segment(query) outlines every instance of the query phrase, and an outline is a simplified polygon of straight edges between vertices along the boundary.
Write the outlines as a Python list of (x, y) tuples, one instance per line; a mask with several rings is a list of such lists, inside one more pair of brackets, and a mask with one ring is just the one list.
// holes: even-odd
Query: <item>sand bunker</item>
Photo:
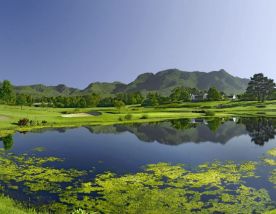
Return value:
[(9, 118), (9, 117), (4, 115), (0, 115), (0, 121), (8, 120)]
[(90, 114), (86, 113), (75, 113), (71, 114), (63, 114), (60, 116), (68, 118), (83, 117), (87, 117), (92, 116)]

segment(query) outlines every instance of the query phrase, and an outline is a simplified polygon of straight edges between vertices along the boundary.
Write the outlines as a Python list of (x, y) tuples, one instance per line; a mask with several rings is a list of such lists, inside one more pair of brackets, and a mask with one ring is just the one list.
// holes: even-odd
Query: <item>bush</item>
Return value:
[(46, 125), (47, 123), (46, 119), (45, 121), (44, 119), (42, 122), (42, 125)]
[(19, 120), (17, 124), (20, 126), (27, 126), (29, 123), (29, 119), (25, 118), (23, 118)]
[(125, 117), (126, 120), (131, 120), (132, 118), (132, 114), (127, 114)]
[(140, 119), (148, 119), (148, 115), (147, 114), (143, 114), (145, 115), (142, 115)]
[(206, 111), (204, 110), (196, 110), (192, 111), (192, 113), (206, 113)]
[(255, 107), (260, 108), (265, 108), (267, 106), (264, 104), (259, 104)]
[(266, 115), (266, 112), (258, 112), (255, 114), (262, 115)]
[(215, 112), (211, 111), (206, 111), (205, 114), (207, 116), (215, 116)]
[(30, 126), (34, 126), (37, 125), (37, 122), (33, 120), (30, 120), (29, 123)]

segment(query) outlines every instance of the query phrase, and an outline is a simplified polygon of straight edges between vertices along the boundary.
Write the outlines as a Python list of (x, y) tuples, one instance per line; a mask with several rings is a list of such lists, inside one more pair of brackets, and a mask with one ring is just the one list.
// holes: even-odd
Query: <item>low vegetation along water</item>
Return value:
[(68, 129), (48, 129), (11, 135), (2, 138), (2, 147), (0, 151), (0, 177), (1, 193), (21, 203), (26, 207), (34, 208), (38, 212), (68, 213), (72, 212), (79, 213), (189, 213), (263, 213), (276, 209), (276, 143), (275, 136), (276, 120), (265, 118), (213, 118), (208, 120), (202, 119), (189, 119), (173, 120), (157, 123), (132, 124), (107, 126), (91, 126)]

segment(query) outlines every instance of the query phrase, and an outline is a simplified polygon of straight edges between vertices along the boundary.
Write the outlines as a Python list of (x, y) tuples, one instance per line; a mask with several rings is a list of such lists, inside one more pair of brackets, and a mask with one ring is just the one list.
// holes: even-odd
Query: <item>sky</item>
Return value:
[(210, 71), (224, 69), (232, 75), (249, 78), (255, 73), (262, 73), (276, 80), (276, 0), (270, 0), (107, 0), (0, 0), (0, 80), (9, 79), (14, 85), (22, 85), (40, 83), (50, 85), (62, 83), (72, 87), (85, 88), (90, 82), (101, 81), (111, 82), (116, 81), (128, 83), (134, 80), (139, 74), (147, 72), (156, 72), (171, 68), (176, 68), (187, 71)]

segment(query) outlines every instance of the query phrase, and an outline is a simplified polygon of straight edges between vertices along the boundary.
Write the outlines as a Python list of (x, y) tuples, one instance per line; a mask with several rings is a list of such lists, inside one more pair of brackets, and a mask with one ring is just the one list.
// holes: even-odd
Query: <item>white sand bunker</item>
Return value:
[(72, 114), (63, 114), (60, 116), (68, 118), (83, 117), (90, 117), (91, 115), (87, 113), (74, 113)]
[(8, 120), (10, 117), (4, 115), (0, 115), (0, 121)]

